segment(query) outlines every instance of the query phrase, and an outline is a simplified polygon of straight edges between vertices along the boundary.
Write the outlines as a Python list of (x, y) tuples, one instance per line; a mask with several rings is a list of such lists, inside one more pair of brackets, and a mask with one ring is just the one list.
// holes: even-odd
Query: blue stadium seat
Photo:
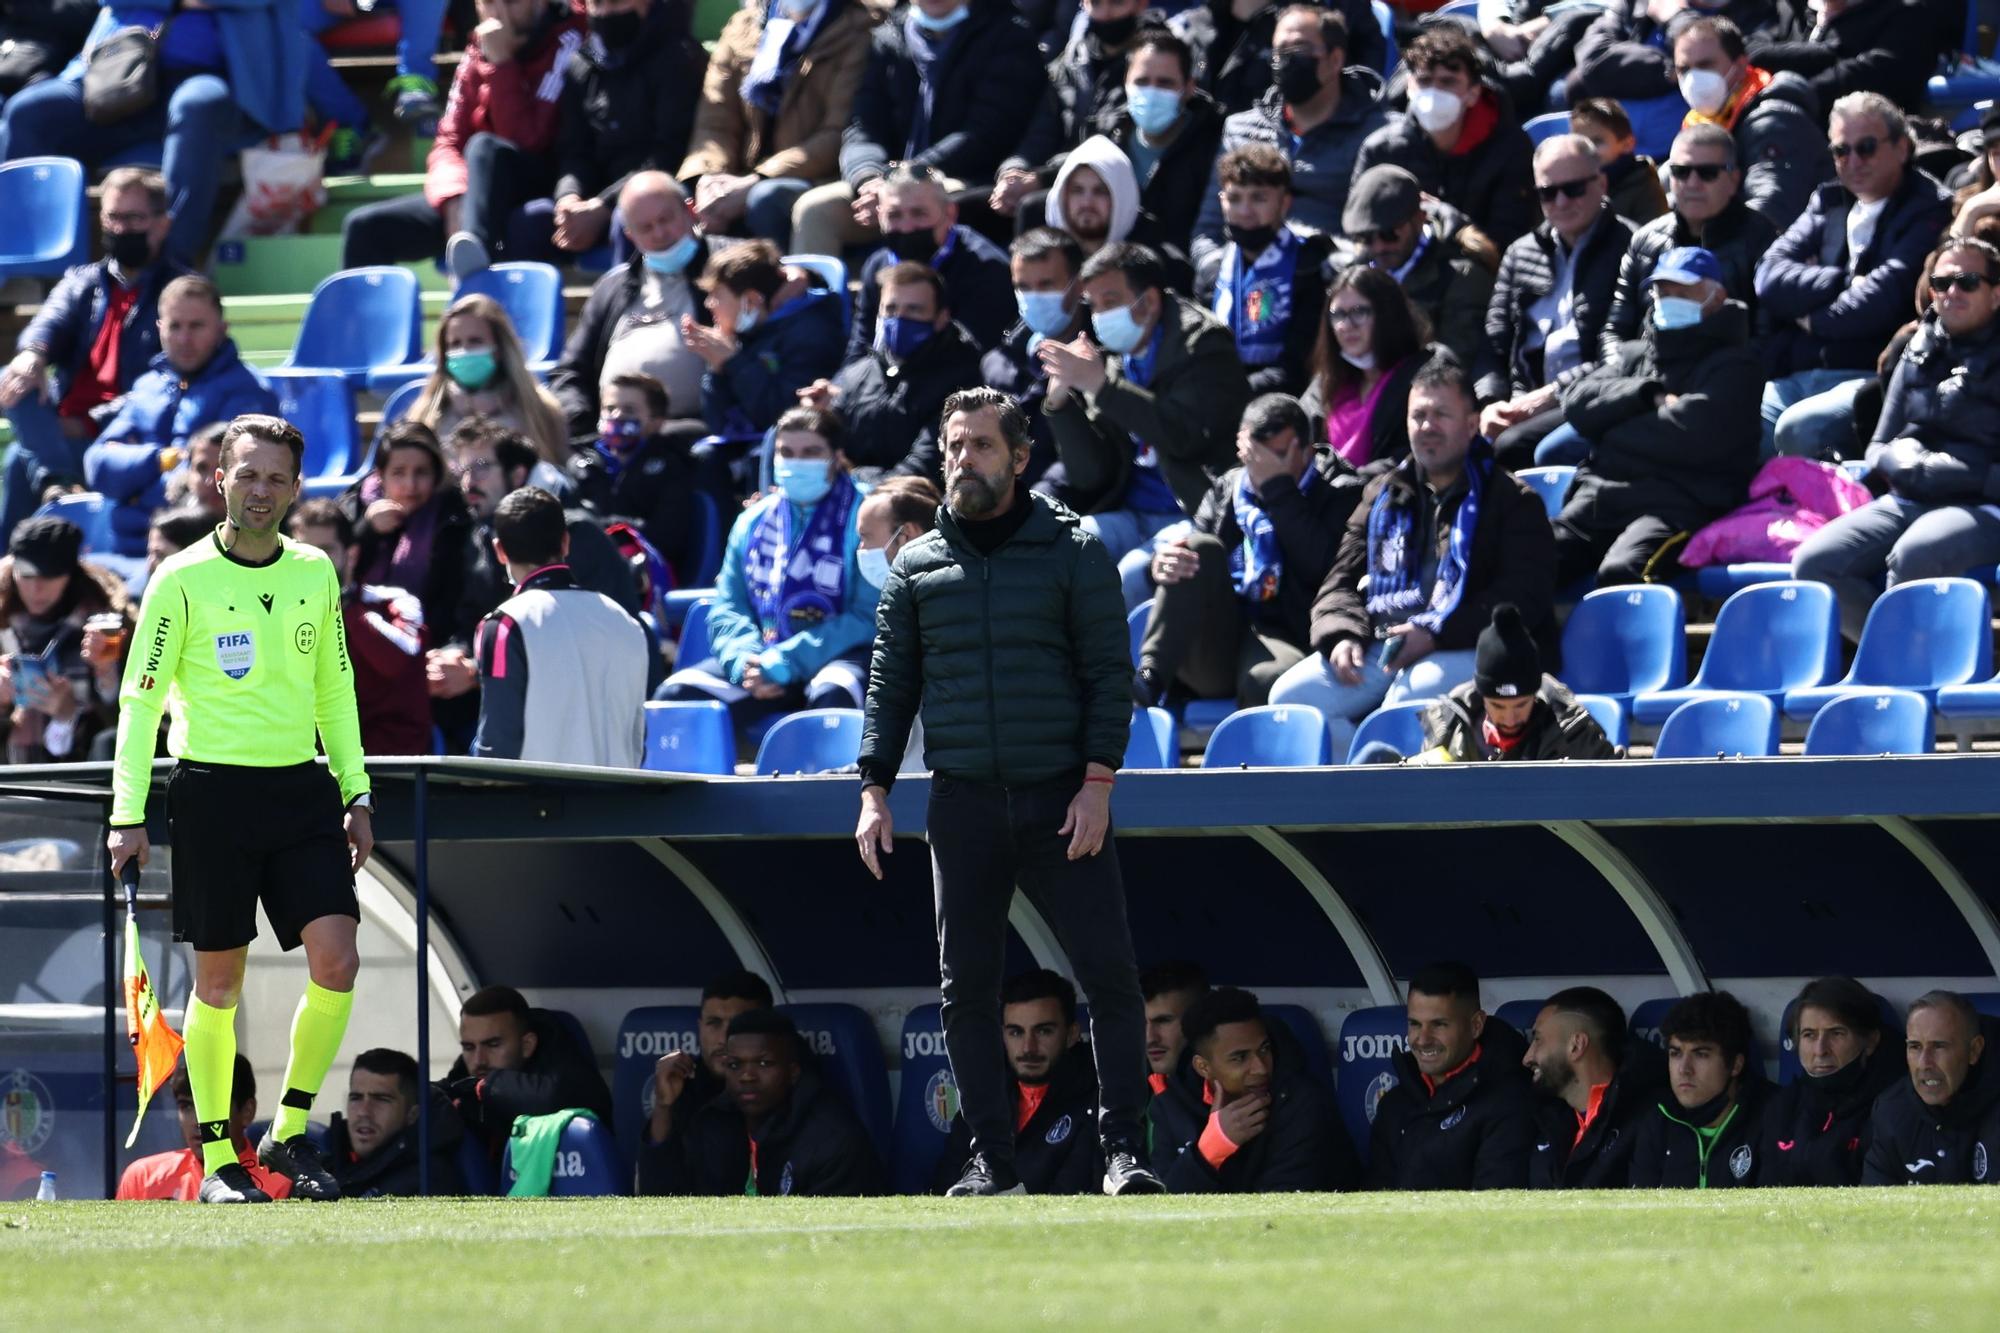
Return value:
[(1490, 1016), (1504, 1022), (1522, 1035), (1525, 1040), (1530, 1036), (1539, 1013), (1546, 1003), (1546, 999), (1519, 999), (1504, 1003), (1491, 1012)]
[(1300, 1045), (1306, 1069), (1330, 1091), (1333, 1086), (1333, 1071), (1331, 1054), (1324, 1033), (1312, 1012), (1303, 1006), (1292, 1004), (1265, 1003), (1260, 1006), (1267, 1016), (1282, 1023)]
[(1937, 692), (1936, 711), (1939, 718), (1954, 722), (2000, 718), (2000, 677), (1972, 684), (1943, 687)]
[(693, 522), (690, 535), (690, 545), (694, 562), (692, 568), (675, 573), (684, 576), (688, 588), (704, 588), (713, 586), (723, 558), (727, 530), (715, 497), (706, 491), (697, 489), (693, 493)]
[[(1958, 51), (1946, 53), (1946, 72), (1929, 77), (1926, 92), (1928, 102), (1940, 110), (1951, 112), (2000, 96), (2000, 70), (1990, 57), (1995, 53), (1980, 49), (1979, 20), (1983, 6), (1970, 0), (1965, 5), (1966, 25), (1958, 44)], [(1976, 127), (1977, 121), (1963, 127), (1953, 118), (1953, 130)], [(1971, 58), (1975, 63), (1961, 63), (1959, 56)]]
[(1135, 672), (1140, 658), (1140, 650), (1154, 601), (1149, 599), (1130, 611), (1127, 617), (1130, 660)]
[(644, 705), (646, 720), (646, 751), (644, 768), (651, 771), (723, 775), (734, 773), (735, 744), (728, 710), (722, 703), (712, 700), (663, 702), (650, 700)]
[(819, 1062), (820, 1070), (828, 1085), (840, 1093), (868, 1131), (880, 1160), (888, 1161), (891, 1143), (891, 1106), (884, 1058), (872, 1020), (858, 1006), (842, 1003), (805, 1003), (780, 1005), (779, 1010), (791, 1018)]
[(943, 1038), (939, 1003), (919, 1004), (906, 1015), (901, 1032), (900, 1081), (889, 1166), (892, 1191), (904, 1194), (928, 1193), (937, 1162), (948, 1136), (950, 1123), (958, 1108), (958, 1096)]
[(1804, 754), (1811, 756), (1831, 755), (1860, 756), (1930, 754), (1934, 748), (1934, 727), (1930, 702), (1923, 696), (1907, 689), (1886, 689), (1851, 692), (1828, 703), (1814, 716), (1805, 739)]
[(563, 346), (565, 313), (560, 272), (549, 263), (512, 261), (499, 263), (461, 280), (452, 300), (477, 293), (491, 296), (506, 309), (530, 368), (542, 374), (551, 369)]
[(1685, 618), (1681, 596), (1672, 588), (1662, 584), (1607, 587), (1587, 594), (1573, 610), (1562, 634), (1562, 680), (1576, 693), (1606, 697), (1623, 713), (1635, 696), (1680, 687), (1686, 680)]
[(1637, 153), (1664, 163), (1689, 108), (1677, 90), (1658, 97), (1638, 99), (1619, 99), (1632, 125)]
[(1186, 700), (1181, 706), (1180, 722), (1191, 730), (1199, 732), (1212, 732), (1236, 707), (1236, 700), (1232, 697), (1228, 698)]
[(653, 1109), (652, 1081), (655, 1064), (663, 1056), (684, 1050), (700, 1059), (698, 1005), (662, 1005), (638, 1007), (626, 1013), (619, 1026), (612, 1067), (613, 1122), (619, 1146), (627, 1159), (636, 1163), (644, 1127)]
[(115, 538), (111, 515), (117, 504), (102, 495), (92, 491), (59, 496), (47, 502), (34, 512), (37, 517), (47, 516), (60, 517), (75, 525), (82, 531), (82, 553), (95, 557), (114, 548)]
[(1522, 127), (1529, 135), (1531, 143), (1537, 146), (1556, 135), (1568, 133), (1570, 129), (1570, 118), (1567, 112), (1554, 112), (1533, 117), (1523, 123)]
[(1553, 520), (1560, 512), (1565, 496), (1574, 479), (1576, 467), (1564, 465), (1524, 468), (1515, 473), (1516, 477), (1537, 493), (1542, 500), (1549, 517)]
[[(549, 1187), (549, 1197), (581, 1197), (631, 1194), (631, 1170), (622, 1157), (611, 1132), (594, 1118), (580, 1116), (568, 1122), (559, 1141)], [(503, 1157), (500, 1178), (502, 1193), (516, 1180), (512, 1159), (511, 1140)]]
[[(1777, 1064), (1779, 1084), (1789, 1084), (1803, 1073), (1794, 1035), (1797, 1012), (1796, 999), (1786, 1004), (1781, 1018)], [(1882, 1044), (1892, 1050), (1900, 1040), (1904, 1029), (1902, 1012), (1878, 995), (1875, 999), (1882, 1023)]]
[(1202, 768), (1249, 767), (1305, 767), (1325, 765), (1328, 761), (1329, 739), (1324, 718), (1317, 708), (1300, 705), (1266, 705), (1234, 712), (1220, 724), (1210, 738), (1202, 759)]
[(1693, 698), (1677, 707), (1662, 726), (1654, 748), (1655, 759), (1709, 759), (1722, 756), (1757, 757), (1776, 755), (1779, 741), (1777, 709), (1765, 695), (1743, 693), (1712, 693)]
[(1631, 1010), (1628, 1019), (1628, 1028), (1631, 1038), (1649, 1043), (1664, 1050), (1665, 1041), (1658, 1028), (1666, 1015), (1677, 1002), (1679, 997), (1661, 997), (1641, 1002)]
[(313, 292), (286, 367), (338, 371), (356, 387), (366, 387), (371, 369), (404, 365), (418, 359), (421, 322), (419, 287), (413, 271), (399, 266), (376, 266), (339, 271), (322, 280)]
[(1694, 681), (1685, 688), (1642, 693), (1632, 701), (1630, 712), (1639, 723), (1658, 726), (1682, 703), (1718, 691), (1763, 694), (1776, 703), (1790, 690), (1819, 684), (1838, 670), (1839, 640), (1836, 605), (1830, 588), (1817, 582), (1791, 581), (1749, 587), (1731, 596), (1718, 613), (1709, 646)]
[(1744, 588), (1766, 583), (1791, 580), (1791, 566), (1776, 562), (1748, 562), (1736, 564), (1707, 566), (1694, 570), (1694, 588), (1700, 595), (1711, 600), (1722, 601)]
[(1597, 722), (1611, 744), (1621, 747), (1629, 746), (1631, 718), (1624, 705), (1618, 700), (1609, 696), (1594, 694), (1580, 694), (1575, 696), (1578, 702)]
[(0, 165), (0, 215), (11, 219), (0, 255), (0, 280), (20, 276), (56, 277), (90, 257), (84, 173), (80, 162), (66, 157), (39, 156), (20, 158)]
[(1833, 699), (1856, 688), (1895, 687), (1914, 690), (1933, 703), (1940, 688), (1984, 679), (1993, 673), (1991, 607), (1985, 586), (1963, 577), (1917, 580), (1892, 586), (1872, 605), (1849, 673), (1836, 684), (1787, 691), (1783, 702), (1785, 717), (1805, 721)]
[(1379, 1099), (1398, 1082), (1393, 1069), (1393, 1056), (1406, 1048), (1407, 1016), (1403, 1005), (1390, 1005), (1357, 1009), (1347, 1014), (1341, 1025), (1336, 1050), (1336, 1098), (1342, 1118), (1358, 1156), (1365, 1163), (1369, 1154), (1370, 1132)]
[(1171, 714), (1164, 709), (1155, 707), (1142, 710), (1135, 708), (1132, 715), (1128, 745), (1122, 764), (1126, 769), (1161, 769), (1178, 767), (1178, 751), (1175, 725)]
[(862, 737), (863, 715), (860, 710), (843, 708), (816, 708), (783, 715), (765, 732), (756, 755), (756, 772), (769, 775), (833, 772), (856, 764)]
[(1355, 729), (1344, 763), (1352, 763), (1369, 744), (1383, 742), (1395, 748), (1407, 759), (1415, 757), (1424, 747), (1423, 717), (1431, 701), (1413, 701), (1380, 707), (1363, 719)]
[(455, 1157), (455, 1161), (467, 1195), (471, 1196), (494, 1195), (498, 1193), (498, 1175), (482, 1141), (477, 1136), (467, 1135), (461, 1138)]
[(543, 1012), (558, 1025), (587, 1063), (596, 1064), (594, 1048), (581, 1022), (573, 1012), (564, 1009), (544, 1008)]
[(345, 376), (334, 370), (273, 368), (259, 375), (278, 398), (280, 415), (301, 430), (306, 445), (301, 477), (311, 480), (345, 476), (355, 470), (357, 439), (354, 394)]
[(677, 667), (690, 667), (707, 658), (712, 650), (708, 629), (708, 617), (713, 604), (713, 597), (704, 597), (695, 601), (688, 609), (682, 621), (679, 643), (679, 654), (676, 660)]
[(845, 263), (838, 257), (816, 254), (796, 254), (783, 256), (783, 262), (802, 269), (819, 278), (828, 290), (837, 295), (841, 303), (841, 323), (844, 330), (852, 326), (852, 303), (848, 285), (848, 275)]

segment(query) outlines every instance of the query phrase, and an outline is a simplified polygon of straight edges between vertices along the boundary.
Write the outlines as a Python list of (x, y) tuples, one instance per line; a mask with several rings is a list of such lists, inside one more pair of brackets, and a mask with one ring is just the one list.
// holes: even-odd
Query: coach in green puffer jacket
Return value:
[(1116, 571), (1105, 549), (1063, 504), (1017, 486), (1011, 505), (997, 517), (976, 522), (957, 515), (949, 503), (939, 509), (937, 528), (905, 546), (882, 590), (860, 767), (865, 784), (890, 786), (914, 715), (922, 708), (927, 767), (962, 781), (1013, 786), (1081, 774), (1091, 760), (1116, 770), (1127, 745), (1131, 704), (1129, 638)]
[(1109, 553), (1070, 510), (1021, 486), (1031, 447), (1028, 424), (1017, 403), (995, 389), (975, 387), (947, 398), (940, 428), (948, 495), (935, 529), (905, 546), (881, 589), (860, 760), (862, 808), (855, 835), (864, 865), (879, 878), (894, 842), (888, 798), (914, 716), (921, 710), (932, 777), (926, 814), (938, 932), (944, 1032), (972, 1153), (949, 1196), (1023, 1193), (1015, 1161), (1016, 1120), (1001, 1029), (1001, 974), (1008, 909), (1018, 885), (1026, 885), (1053, 919), (1091, 1009), (1091, 1048), (1098, 1079), (1104, 1193), (1164, 1193), (1142, 1158), (1140, 1118), (1149, 1096), (1144, 1077), (1144, 1016), (1110, 817), (1110, 789), (1127, 743), (1131, 666), (1122, 595)]

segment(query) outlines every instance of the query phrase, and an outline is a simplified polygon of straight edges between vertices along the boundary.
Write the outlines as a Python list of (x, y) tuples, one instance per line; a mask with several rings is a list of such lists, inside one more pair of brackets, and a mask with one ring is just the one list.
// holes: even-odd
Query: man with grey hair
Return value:
[(1907, 1009), (1905, 1050), (1909, 1076), (1882, 1093), (1871, 1112), (1863, 1185), (1993, 1183), (2000, 1174), (2000, 1088), (1983, 1059), (1987, 1043), (1982, 1018), (1963, 994), (1935, 989), (1916, 998)]
[(1561, 134), (1544, 141), (1535, 151), (1533, 171), (1544, 222), (1506, 248), (1487, 313), (1484, 344), (1476, 363), (1481, 433), (1494, 444), (1497, 460), (1508, 469), (1529, 465), (1540, 442), (1562, 424), (1560, 394), (1594, 368), (1601, 356), (1601, 332), (1609, 312), (1621, 262), (1632, 241), (1633, 225), (1610, 211), (1605, 180), (1592, 142), (1582, 135)]
[(1672, 208), (1668, 213), (1641, 226), (1634, 235), (1621, 266), (1609, 316), (1601, 338), (1603, 355), (1609, 358), (1618, 343), (1640, 337), (1649, 309), (1647, 282), (1661, 255), (1674, 248), (1701, 247), (1720, 261), (1727, 298), (1745, 303), (1755, 329), (1755, 272), (1758, 261), (1777, 238), (1776, 226), (1746, 204), (1735, 142), (1727, 131), (1712, 123), (1697, 123), (1682, 129), (1673, 142), (1667, 165), (1672, 185)]
[(942, 1022), (972, 1155), (950, 1197), (1025, 1193), (1014, 1160), (1016, 1126), (1000, 1025), (1007, 914), (1018, 884), (1049, 912), (1090, 1006), (1106, 1195), (1162, 1193), (1164, 1186), (1143, 1164), (1144, 1012), (1110, 818), (1110, 792), (1128, 739), (1130, 661), (1124, 610), (1112, 558), (1072, 511), (1020, 483), (1031, 451), (1027, 420), (1012, 398), (984, 386), (952, 394), (941, 413), (946, 502), (933, 530), (904, 546), (881, 590), (859, 766), (862, 785), (857, 848), (870, 873), (881, 879), (894, 845), (889, 800), (914, 718), (922, 712), (931, 779), (927, 819), (941, 968)]
[(1953, 196), (1912, 162), (1912, 145), (1903, 113), (1880, 94), (1864, 92), (1843, 96), (1833, 106), (1828, 137), (1838, 179), (1818, 187), (1807, 208), (1758, 264), (1755, 292), (1772, 335), (1762, 340), (1773, 377), (1762, 392), (1763, 453), (1819, 457), (1852, 456), (1860, 450), (1852, 425), (1857, 388), (1873, 379), (1879, 355), (1911, 313), (1923, 260), (1949, 223)]

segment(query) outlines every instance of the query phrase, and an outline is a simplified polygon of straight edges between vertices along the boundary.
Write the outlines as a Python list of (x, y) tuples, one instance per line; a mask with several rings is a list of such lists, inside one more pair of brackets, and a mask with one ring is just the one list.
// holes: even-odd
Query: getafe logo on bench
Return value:
[(217, 663), (221, 670), (232, 680), (241, 680), (251, 671), (255, 658), (255, 647), (252, 634), (248, 632), (235, 632), (216, 635), (214, 640)]

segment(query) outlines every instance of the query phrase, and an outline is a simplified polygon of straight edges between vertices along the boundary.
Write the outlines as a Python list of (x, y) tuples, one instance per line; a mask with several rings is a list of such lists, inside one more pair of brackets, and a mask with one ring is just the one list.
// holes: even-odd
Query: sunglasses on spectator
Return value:
[(1881, 141), (1872, 135), (1860, 139), (1852, 144), (1834, 143), (1830, 145), (1830, 152), (1837, 161), (1844, 161), (1851, 153), (1864, 161), (1872, 158), (1881, 146)]
[(1704, 182), (1714, 182), (1727, 169), (1724, 165), (1707, 163), (1703, 164), (1669, 163), (1670, 176), (1677, 181), (1684, 181), (1693, 176)]
[(1955, 288), (1961, 293), (1969, 295), (1974, 293), (1994, 280), (1982, 274), (1967, 272), (1945, 274), (1933, 274), (1929, 279), (1929, 287), (1932, 293), (1941, 295)]
[(1598, 178), (1595, 174), (1579, 179), (1546, 186), (1538, 186), (1535, 190), (1543, 204), (1553, 203), (1559, 195), (1571, 199), (1581, 198)]

